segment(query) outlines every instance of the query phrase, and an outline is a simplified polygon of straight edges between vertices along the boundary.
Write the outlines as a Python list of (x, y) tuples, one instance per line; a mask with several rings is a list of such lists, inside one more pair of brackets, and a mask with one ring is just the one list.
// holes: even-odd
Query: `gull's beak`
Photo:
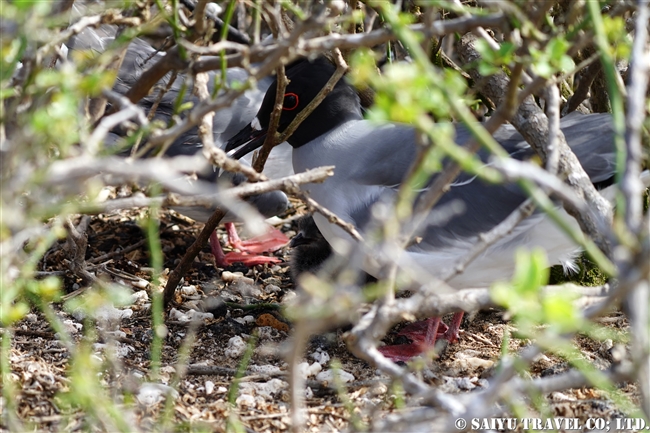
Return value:
[(229, 156), (235, 159), (239, 159), (252, 151), (261, 147), (265, 140), (267, 133), (267, 128), (262, 128), (256, 118), (251, 123), (244, 128), (227, 142), (225, 150)]

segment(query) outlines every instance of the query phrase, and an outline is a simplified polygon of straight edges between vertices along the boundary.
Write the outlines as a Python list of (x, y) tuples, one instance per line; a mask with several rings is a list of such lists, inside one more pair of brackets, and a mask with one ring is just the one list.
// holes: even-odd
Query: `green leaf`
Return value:
[(500, 69), (486, 62), (482, 61), (481, 61), (478, 66), (478, 70), (481, 75), (484, 76), (490, 76), (496, 74), (500, 71)]
[(550, 324), (561, 333), (571, 332), (580, 329), (582, 321), (572, 301), (573, 296), (571, 296), (567, 293), (555, 293), (545, 297), (542, 301), (542, 310), (544, 314), (544, 321)]
[(534, 73), (544, 78), (550, 78), (554, 73), (554, 69), (548, 61), (544, 60), (545, 61), (540, 61), (532, 64), (532, 69)]
[(575, 65), (575, 63), (572, 58), (567, 55), (563, 55), (558, 65), (559, 67), (562, 72), (565, 73), (569, 72), (574, 69)]
[(569, 43), (562, 38), (553, 38), (549, 42), (546, 50), (549, 54), (550, 59), (553, 61), (557, 61), (559, 62), (566, 53), (569, 47)]

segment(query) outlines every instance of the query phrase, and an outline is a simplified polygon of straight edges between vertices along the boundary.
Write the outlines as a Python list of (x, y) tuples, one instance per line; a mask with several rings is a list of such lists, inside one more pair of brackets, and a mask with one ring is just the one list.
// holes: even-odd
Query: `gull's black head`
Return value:
[[(303, 109), (314, 99), (336, 71), (336, 67), (323, 56), (313, 60), (302, 59), (286, 67), (286, 76), (290, 81), (285, 90), (283, 106), (278, 127), (278, 132), (283, 132)], [(295, 148), (300, 147), (348, 120), (361, 118), (359, 99), (354, 89), (342, 78), (335, 87), (311, 114), (301, 124), (287, 141)], [(255, 119), (239, 133), (229, 140), (226, 151), (242, 146), (232, 157), (238, 158), (261, 146), (265, 139), (276, 98), (277, 80), (274, 80), (266, 93), (261, 106)]]

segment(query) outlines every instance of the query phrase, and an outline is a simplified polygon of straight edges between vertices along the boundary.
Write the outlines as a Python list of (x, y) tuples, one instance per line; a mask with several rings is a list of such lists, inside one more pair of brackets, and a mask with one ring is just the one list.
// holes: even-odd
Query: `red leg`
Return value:
[[(434, 347), (436, 339), (438, 338), (438, 331), (441, 324), (441, 317), (434, 317), (422, 322), (417, 322), (417, 330), (413, 332), (413, 343), (400, 345), (384, 346), (378, 349), (384, 356), (393, 361), (407, 361), (416, 356), (417, 356)], [(424, 329), (423, 324), (426, 324), (426, 329)]]
[(440, 317), (435, 317), (427, 319), (428, 323), (426, 336), (425, 339), (424, 346), (433, 347), (435, 344), (436, 339), (439, 326), (441, 322)]
[(400, 345), (384, 346), (378, 349), (382, 354), (393, 361), (407, 361), (431, 348), (433, 348), (437, 339), (442, 338), (447, 340), (451, 343), (457, 342), (459, 338), (459, 331), (464, 312), (458, 312), (453, 315), (452, 321), (449, 327), (442, 323), (440, 317), (430, 318), (424, 321), (416, 322), (402, 329), (398, 335), (403, 335), (410, 339), (413, 343)]
[(225, 226), (228, 234), (229, 244), (235, 249), (244, 252), (255, 254), (265, 252), (272, 252), (278, 250), (287, 244), (290, 240), (280, 231), (271, 227), (270, 227), (266, 233), (253, 239), (242, 241), (239, 237), (233, 223), (226, 223)]
[(236, 229), (234, 223), (230, 222), (224, 224), (227, 232), (229, 245), (238, 250), (243, 251), (245, 250), (239, 237)]
[(464, 311), (454, 313), (452, 320), (448, 329), (444, 334), (442, 338), (446, 339), (451, 343), (456, 343), (459, 339), (459, 331), (462, 321), (464, 315)]
[[(426, 339), (427, 331), (430, 321), (431, 320), (421, 320), (423, 321), (414, 322), (404, 327), (398, 332), (397, 336), (405, 336), (410, 340), (415, 343), (425, 343)], [(448, 330), (448, 326), (441, 321), (438, 328), (437, 338), (443, 338), (443, 334)]]
[(216, 231), (213, 231), (210, 237), (210, 245), (212, 253), (215, 259), (216, 266), (222, 268), (229, 266), (230, 264), (226, 258), (222, 248), (219, 241)]
[(276, 229), (272, 229), (267, 233), (257, 238), (243, 242), (238, 235), (234, 223), (226, 223), (225, 228), (227, 232), (229, 245), (238, 251), (225, 254), (224, 259), (228, 265), (237, 262), (241, 262), (248, 266), (254, 266), (260, 264), (271, 264), (283, 262), (279, 258), (270, 256), (256, 255), (256, 254), (275, 251), (288, 243), (288, 239), (283, 233)]

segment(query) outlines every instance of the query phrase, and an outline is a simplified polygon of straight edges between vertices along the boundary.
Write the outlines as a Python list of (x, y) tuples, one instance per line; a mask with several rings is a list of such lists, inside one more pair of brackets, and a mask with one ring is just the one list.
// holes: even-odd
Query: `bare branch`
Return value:
[[(641, 178), (642, 151), (641, 140), (641, 130), (646, 114), (646, 95), (650, 72), (650, 48), (648, 48), (648, 24), (650, 17), (648, 0), (638, 2), (632, 57), (629, 74), (625, 143), (626, 144), (625, 169), (621, 181), (621, 191), (624, 197), (624, 218), (627, 228), (633, 235), (635, 242), (644, 231), (646, 244), (648, 240), (648, 227), (642, 228), (643, 217), (640, 197), (643, 190)], [(636, 369), (634, 377), (638, 380), (642, 402), (641, 406), (647, 418), (650, 418), (650, 332), (648, 328), (650, 292), (650, 271), (644, 277), (631, 280), (631, 290), (627, 297), (627, 305), (629, 306), (632, 337), (631, 353)], [(650, 255), (645, 254), (646, 261), (650, 261)], [(631, 275), (625, 275), (622, 279), (628, 279)]]
[(455, 276), (461, 274), (470, 263), (490, 246), (494, 244), (499, 240), (511, 233), (518, 224), (533, 213), (535, 206), (530, 198), (523, 203), (504, 220), (488, 232), (479, 235), (478, 240), (469, 252), (464, 255), (448, 272), (439, 277), (446, 282)]
[(546, 170), (550, 173), (554, 175), (557, 173), (559, 162), (559, 156), (558, 141), (561, 133), (560, 126), (560, 102), (559, 91), (555, 85), (551, 85), (547, 87), (545, 94), (546, 104), (546, 110), (549, 124), (548, 133), (548, 140), (546, 146), (547, 155)]
[(177, 266), (170, 275), (164, 289), (163, 296), (163, 301), (165, 308), (169, 308), (173, 300), (176, 289), (184, 275), (188, 272), (195, 258), (206, 244), (211, 235), (219, 224), (221, 220), (225, 215), (225, 211), (219, 208), (217, 208), (205, 224), (203, 229), (193, 244), (187, 250), (185, 254)]
[[(598, 246), (607, 254), (611, 254), (609, 222), (612, 218), (612, 207), (596, 190), (574, 154), (563, 137), (558, 141), (559, 157), (558, 169), (561, 176), (566, 177), (569, 184), (579, 196), (584, 198), (593, 211), (588, 214), (581, 213), (577, 209), (568, 207), (567, 211), (577, 219), (582, 229), (597, 242)], [(511, 122), (519, 132), (536, 151), (545, 162), (548, 158), (548, 153), (546, 147), (548, 132), (548, 120), (529, 96), (520, 106)], [(463, 60), (467, 64), (474, 62), (480, 57), (473, 47), (476, 39), (471, 35), (464, 35), (459, 46), (459, 53)], [(497, 74), (487, 79), (483, 91), (489, 98), (495, 101), (501, 101), (503, 92), (497, 80), (508, 80), (501, 74)], [(474, 68), (469, 72), (476, 81), (482, 78)]]
[(253, 163), (254, 169), (259, 172), (262, 172), (267, 159), (273, 147), (274, 147), (282, 142), (276, 136), (283, 107), (286, 87), (289, 82), (286, 76), (284, 65), (280, 65), (276, 70), (276, 93), (274, 106), (270, 119), (267, 134), (263, 144)]
[(641, 229), (642, 212), (641, 202), (638, 198), (642, 195), (643, 187), (640, 177), (642, 159), (641, 132), (646, 112), (646, 93), (648, 86), (650, 67), (650, 50), (647, 46), (648, 42), (648, 30), (649, 14), (647, 1), (640, 1), (638, 5), (631, 65), (629, 69), (629, 76), (625, 140), (626, 144), (626, 152), (625, 171), (621, 180), (621, 191), (625, 197), (625, 221), (628, 228), (636, 237)]
[(87, 141), (86, 146), (91, 155), (96, 155), (99, 149), (100, 142), (103, 142), (108, 132), (113, 128), (128, 120), (135, 118), (137, 122), (140, 126), (148, 126), (148, 121), (143, 110), (138, 106), (132, 103), (126, 98), (110, 90), (104, 90), (102, 93), (105, 98), (121, 108), (121, 110), (103, 118), (93, 132)]

